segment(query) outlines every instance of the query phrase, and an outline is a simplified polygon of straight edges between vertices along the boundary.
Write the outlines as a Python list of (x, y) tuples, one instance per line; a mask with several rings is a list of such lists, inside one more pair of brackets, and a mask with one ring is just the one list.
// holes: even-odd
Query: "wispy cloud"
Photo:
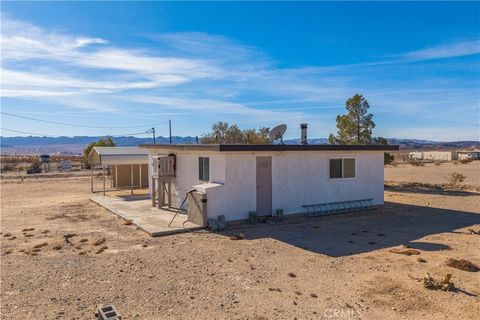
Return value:
[(470, 41), (466, 41), (447, 44), (424, 49), (405, 53), (398, 56), (400, 59), (406, 61), (422, 61), (439, 59), (459, 57), (466, 56), (476, 55), (480, 54), (480, 40), (474, 40)]
[[(257, 48), (221, 36), (197, 32), (158, 34), (151, 37), (157, 42), (155, 47), (123, 48), (97, 36), (77, 35), (63, 31), (49, 30), (2, 15), (1, 51), (2, 55), (1, 84), (2, 105), (8, 107), (11, 102), (20, 100), (94, 112), (137, 114), (137, 117), (177, 117), (178, 121), (200, 118), (209, 124), (217, 120), (225, 120), (251, 126), (272, 125), (285, 122), (294, 126), (301, 122), (316, 122), (311, 128), (311, 135), (323, 136), (335, 130), (335, 116), (342, 111), (346, 98), (357, 92), (365, 93), (374, 113), (382, 118), (382, 122), (391, 124), (394, 120), (415, 118), (427, 121), (432, 113), (438, 115), (437, 122), (447, 121), (452, 108), (465, 108), (470, 111), (479, 105), (478, 86), (464, 80), (445, 77), (436, 69), (429, 77), (413, 74), (404, 80), (395, 78), (397, 73), (406, 73), (411, 62), (435, 60), (480, 54), (480, 42), (476, 40), (441, 45), (391, 56), (390, 59), (346, 65), (330, 66), (279, 67), (274, 59)], [(397, 132), (379, 124), (377, 128), (379, 135), (393, 134)], [(470, 116), (457, 115), (459, 122), (470, 125)], [(187, 135), (199, 127), (191, 124), (185, 127)], [(412, 131), (421, 134), (420, 138), (431, 138), (426, 131)]]
[(97, 82), (93, 84), (81, 79), (74, 80), (71, 76), (62, 76), (68, 80), (63, 82), (67, 86), (72, 85), (78, 88), (82, 85), (88, 89), (97, 86), (100, 90), (114, 88), (121, 90), (137, 88), (141, 89), (177, 85), (201, 78), (210, 78), (218, 76), (220, 72), (217, 67), (203, 60), (160, 56), (146, 53), (143, 49), (130, 50), (106, 46), (109, 42), (101, 38), (67, 35), (45, 30), (26, 22), (11, 19), (3, 14), (1, 43), (2, 49), (2, 66), (24, 61), (38, 61), (43, 67), (42, 71), (31, 67), (28, 71), (24, 66), (23, 75), (12, 70), (5, 70), (3, 76), (4, 84), (19, 83), (16, 78), (22, 76), (28, 82), (34, 81), (36, 85), (52, 86), (52, 77), (44, 77), (48, 73), (75, 73), (77, 77), (81, 70), (74, 70), (79, 68), (101, 69), (122, 72), (118, 78), (128, 76), (128, 81), (132, 84), (105, 82)]

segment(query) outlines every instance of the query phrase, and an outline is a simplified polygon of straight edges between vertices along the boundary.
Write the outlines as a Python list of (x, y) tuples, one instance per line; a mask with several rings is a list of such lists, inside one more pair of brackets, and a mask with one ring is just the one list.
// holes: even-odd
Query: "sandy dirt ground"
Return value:
[(411, 182), (435, 184), (441, 184), (448, 183), (448, 175), (457, 172), (463, 174), (466, 178), (463, 183), (463, 184), (480, 187), (480, 161), (475, 161), (465, 164), (454, 164), (451, 162), (436, 165), (432, 163), (427, 163), (423, 166), (416, 167), (406, 163), (397, 165), (396, 167), (390, 166), (385, 166), (385, 181), (406, 182)]
[[(444, 265), (447, 258), (463, 258), (480, 265), (480, 236), (468, 233), (468, 229), (480, 230), (480, 194), (468, 192), (414, 192), (391, 190), (385, 192), (386, 206), (373, 211), (315, 218), (276, 225), (243, 226), (221, 234), (214, 234), (204, 231), (157, 238), (152, 238), (89, 201), (89, 179), (85, 177), (29, 180), (24, 182), (6, 181), (1, 184), (1, 319), (93, 319), (97, 304), (114, 304), (126, 319), (476, 319), (480, 311), (480, 272), (461, 271)], [(429, 290), (412, 277), (423, 277), (427, 271), (437, 279), (451, 273), (456, 290), (449, 292)], [(420, 255), (407, 256), (389, 252), (390, 248), (407, 245), (420, 251)], [(245, 240), (231, 240), (230, 235), (244, 234)], [(67, 244), (64, 239), (64, 234), (75, 234)], [(418, 262), (419, 256), (427, 262)]]

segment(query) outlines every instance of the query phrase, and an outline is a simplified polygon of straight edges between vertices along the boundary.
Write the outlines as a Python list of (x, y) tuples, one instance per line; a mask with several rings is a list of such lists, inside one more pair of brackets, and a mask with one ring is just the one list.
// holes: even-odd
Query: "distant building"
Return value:
[(440, 161), (448, 161), (457, 160), (458, 156), (456, 151), (424, 151), (423, 154), (423, 160)]
[(414, 152), (410, 152), (409, 155), (409, 159), (416, 160), (423, 160), (423, 152), (416, 151)]
[(65, 160), (58, 163), (58, 169), (61, 171), (72, 171), (72, 165), (70, 161)]
[(480, 147), (474, 146), (471, 147), (463, 150), (461, 150), (457, 151), (459, 161), (460, 160), (480, 160)]

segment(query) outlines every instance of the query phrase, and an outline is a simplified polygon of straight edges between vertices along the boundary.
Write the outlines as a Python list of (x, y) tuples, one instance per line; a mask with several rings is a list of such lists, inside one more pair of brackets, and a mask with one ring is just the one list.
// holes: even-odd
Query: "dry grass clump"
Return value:
[(64, 239), (66, 243), (70, 243), (69, 239), (72, 237), (74, 237), (78, 235), (74, 233), (71, 234), (69, 233), (66, 234), (64, 234)]
[(473, 263), (467, 260), (463, 259), (457, 260), (458, 259), (449, 258), (446, 263), (446, 265), (460, 270), (471, 272), (476, 272), (480, 271), (480, 267)]
[(34, 245), (34, 248), (40, 248), (48, 245), (48, 243), (46, 242), (45, 242), (38, 244)]
[(97, 249), (96, 254), (100, 254), (101, 253), (105, 250), (108, 249), (108, 246), (102, 246), (98, 251)]
[(390, 250), (389, 251), (389, 252), (406, 255), (408, 256), (415, 255), (419, 255), (420, 253), (420, 251), (415, 249), (402, 249), (394, 248)]
[(229, 237), (230, 240), (241, 240), (245, 239), (245, 238), (244, 234), (240, 234), (238, 235), (234, 235)]
[(453, 281), (452, 283), (451, 281), (451, 274), (447, 274), (442, 281), (438, 281), (432, 277), (429, 273), (427, 273), (423, 280), (424, 287), (428, 289), (433, 290), (451, 291), (454, 287)]
[(462, 183), (462, 182), (468, 177), (458, 172), (454, 172), (446, 176), (446, 178), (450, 184), (454, 186)]
[(457, 161), (461, 164), (467, 164), (473, 161), (473, 159), (462, 159)]
[(96, 240), (93, 242), (94, 247), (95, 246), (98, 246), (104, 243), (106, 240), (105, 238), (100, 238)]
[(421, 161), (415, 160), (409, 160), (408, 162), (410, 165), (418, 167), (426, 165), (425, 164), (425, 163)]

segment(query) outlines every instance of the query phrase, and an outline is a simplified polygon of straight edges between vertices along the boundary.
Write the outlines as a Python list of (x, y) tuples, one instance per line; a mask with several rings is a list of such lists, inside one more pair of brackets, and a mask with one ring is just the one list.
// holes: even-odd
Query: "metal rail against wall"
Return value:
[(373, 199), (364, 199), (358, 200), (337, 202), (325, 203), (321, 204), (303, 205), (302, 207), (306, 208), (307, 212), (306, 211), (307, 216), (316, 216), (329, 214), (342, 213), (356, 211), (368, 210), (377, 208), (373, 204)]

